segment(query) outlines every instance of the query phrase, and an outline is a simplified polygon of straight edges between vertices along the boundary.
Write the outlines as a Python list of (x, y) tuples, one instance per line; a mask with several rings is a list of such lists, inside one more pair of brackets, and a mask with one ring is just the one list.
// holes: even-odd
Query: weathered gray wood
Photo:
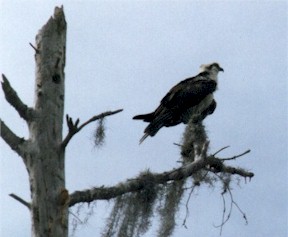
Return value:
[(33, 118), (34, 111), (31, 107), (30, 109), (26, 104), (24, 104), (18, 96), (16, 92), (11, 86), (8, 80), (4, 74), (2, 74), (2, 88), (5, 95), (6, 100), (14, 107), (19, 114), (24, 120), (29, 121)]
[(64, 105), (64, 74), (65, 58), (66, 36), (66, 24), (63, 9), (56, 7), (54, 14), (38, 33), (36, 37), (36, 46), (37, 50), (35, 55), (36, 67), (35, 104), (34, 108), (36, 115), (29, 124), (29, 136), (30, 148), (23, 156), (29, 176), (31, 196), (32, 235), (35, 237), (51, 236), (56, 237), (64, 237), (68, 236), (68, 210), (63, 199), (63, 193), (67, 193), (65, 186), (64, 161), (64, 152), (61, 148)]
[(23, 149), (23, 145), (25, 141), (24, 138), (21, 138), (16, 135), (0, 118), (0, 135), (4, 141), (8, 144), (10, 148), (16, 152), (19, 156), (22, 156), (24, 151)]

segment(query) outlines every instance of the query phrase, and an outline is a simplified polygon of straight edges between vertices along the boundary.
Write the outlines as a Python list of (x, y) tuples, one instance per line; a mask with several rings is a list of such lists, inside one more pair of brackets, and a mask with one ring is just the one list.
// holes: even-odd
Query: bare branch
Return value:
[(233, 174), (233, 175), (236, 174), (245, 178), (249, 178), (251, 179), (254, 175), (254, 173), (248, 171), (242, 168), (237, 168), (230, 166), (228, 166), (224, 165), (223, 160), (219, 158), (216, 158), (210, 155), (209, 160), (211, 160), (207, 166), (206, 165), (205, 169), (214, 173), (220, 173), (218, 172)]
[(19, 154), (21, 157), (23, 152), (22, 151), (21, 146), (25, 141), (25, 139), (23, 138), (21, 138), (14, 134), (4, 122), (0, 119), (0, 135), (3, 139), (10, 147), (13, 150), (18, 154)]
[[(234, 200), (232, 200), (233, 203), (241, 214), (242, 214), (243, 219), (245, 220), (245, 224), (248, 225), (248, 219), (245, 213), (244, 212)], [(229, 189), (230, 194), (231, 192), (231, 190)]]
[(93, 117), (81, 125), (78, 129), (79, 132), (83, 127), (84, 127), (90, 123), (103, 118), (107, 116), (113, 115), (115, 114), (123, 111), (123, 109), (121, 109), (114, 111), (110, 111), (102, 113)]
[(213, 156), (214, 156), (219, 153), (225, 149), (229, 148), (231, 146), (226, 146), (222, 148), (213, 154)]
[(249, 150), (246, 151), (238, 155), (234, 156), (230, 158), (223, 158), (221, 159), (222, 161), (233, 160), (245, 155), (251, 152), (250, 148)]
[(78, 118), (74, 124), (72, 118), (67, 115), (66, 116), (66, 120), (69, 131), (62, 143), (62, 148), (65, 148), (73, 136), (77, 133), (83, 128), (90, 123), (103, 118), (107, 116), (113, 115), (115, 114), (123, 111), (123, 109), (118, 109), (120, 110), (112, 111), (108, 111), (95, 116), (90, 119), (82, 124), (82, 125), (78, 127), (79, 121), (80, 121)]
[(33, 117), (34, 110), (31, 108), (30, 108), (25, 104), (24, 104), (18, 96), (14, 89), (11, 86), (8, 80), (4, 74), (2, 74), (2, 78), (3, 80), (1, 84), (2, 84), (2, 88), (5, 95), (6, 100), (12, 105), (23, 119), (27, 121), (31, 121)]
[(207, 167), (213, 167), (221, 165), (217, 171), (218, 172), (225, 172), (233, 174), (237, 174), (244, 177), (252, 177), (255, 175), (242, 169), (238, 169), (233, 167), (225, 166), (221, 160), (212, 156), (210, 156), (205, 158), (203, 157), (197, 160), (172, 171), (161, 173), (146, 173), (146, 175), (141, 175), (134, 179), (127, 180), (125, 183), (119, 183), (118, 185), (111, 187), (107, 187), (93, 188), (89, 190), (81, 191), (76, 191), (70, 195), (70, 201), (69, 206), (72, 206), (78, 203), (83, 202), (91, 202), (95, 200), (108, 200), (124, 194), (129, 192), (133, 192), (141, 190), (145, 188), (145, 182), (149, 177), (149, 182), (153, 182), (155, 184), (163, 184), (168, 182), (168, 181), (185, 179), (200, 170)]
[(245, 169), (241, 168), (237, 168), (229, 166), (225, 166), (223, 165), (221, 172), (223, 172), (232, 174), (236, 174), (245, 178), (250, 178), (250, 180), (253, 176), (254, 178), (254, 173), (246, 171)]
[(18, 201), (25, 206), (30, 210), (31, 208), (31, 204), (28, 202), (24, 200), (18, 196), (14, 194), (13, 195), (12, 193), (8, 195), (10, 196), (16, 200)]

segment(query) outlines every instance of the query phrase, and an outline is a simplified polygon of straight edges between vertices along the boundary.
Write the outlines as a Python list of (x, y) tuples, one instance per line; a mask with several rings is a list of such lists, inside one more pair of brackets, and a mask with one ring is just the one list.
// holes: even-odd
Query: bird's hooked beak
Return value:
[(220, 67), (219, 66), (219, 71), (225, 72), (224, 71), (224, 69)]

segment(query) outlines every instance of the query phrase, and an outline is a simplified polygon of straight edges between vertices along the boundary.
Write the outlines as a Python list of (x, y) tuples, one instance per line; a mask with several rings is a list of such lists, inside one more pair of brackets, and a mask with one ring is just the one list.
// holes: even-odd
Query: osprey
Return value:
[(142, 120), (150, 124), (144, 130), (144, 135), (140, 140), (140, 144), (149, 136), (153, 136), (163, 127), (168, 127), (177, 125), (181, 123), (187, 124), (190, 120), (194, 123), (200, 122), (208, 115), (213, 113), (216, 107), (216, 102), (213, 97), (213, 93), (217, 87), (217, 76), (219, 71), (224, 71), (218, 63), (210, 63), (212, 64), (201, 65), (199, 74), (193, 77), (185, 79), (170, 89), (170, 91), (164, 96), (159, 105), (154, 112), (135, 116), (133, 119)]

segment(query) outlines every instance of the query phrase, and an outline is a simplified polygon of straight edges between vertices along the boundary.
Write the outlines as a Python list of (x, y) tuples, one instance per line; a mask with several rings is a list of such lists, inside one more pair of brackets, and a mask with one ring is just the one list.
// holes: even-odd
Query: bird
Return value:
[(190, 120), (194, 123), (198, 123), (203, 120), (207, 116), (213, 113), (217, 105), (212, 92), (216, 91), (218, 82), (218, 74), (220, 71), (224, 72), (224, 69), (216, 62), (208, 64), (202, 64), (200, 67), (200, 71), (196, 76), (188, 78), (180, 82), (170, 89), (166, 95), (162, 99), (159, 106), (154, 111), (150, 113), (137, 115), (132, 118), (135, 120), (142, 120), (150, 124), (145, 128), (143, 137), (139, 140), (139, 145), (149, 136), (153, 137), (163, 127), (175, 126), (181, 123), (187, 124)]

